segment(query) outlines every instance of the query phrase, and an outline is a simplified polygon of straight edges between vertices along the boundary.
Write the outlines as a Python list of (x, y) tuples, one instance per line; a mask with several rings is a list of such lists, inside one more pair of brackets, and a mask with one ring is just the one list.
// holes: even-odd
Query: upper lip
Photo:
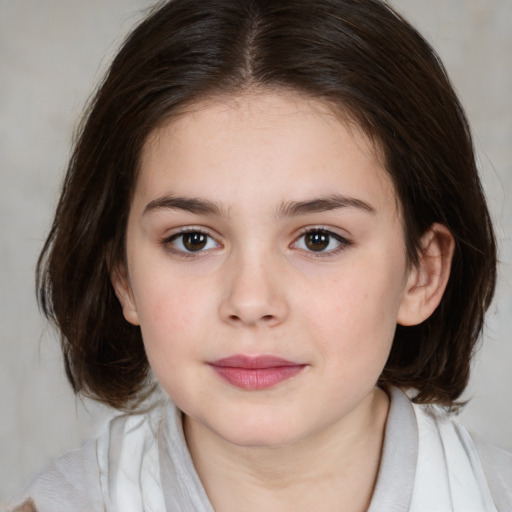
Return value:
[(304, 364), (284, 359), (280, 357), (269, 355), (252, 356), (242, 355), (234, 355), (208, 363), (213, 366), (252, 369), (262, 369), (275, 367), (292, 366), (302, 366)]

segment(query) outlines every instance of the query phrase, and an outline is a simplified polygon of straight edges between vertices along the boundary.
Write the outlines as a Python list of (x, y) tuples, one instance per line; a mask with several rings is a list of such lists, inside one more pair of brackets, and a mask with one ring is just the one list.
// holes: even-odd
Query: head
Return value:
[(67, 374), (75, 390), (119, 408), (128, 407), (149, 392), (151, 379), (140, 327), (126, 320), (112, 284), (112, 276), (127, 265), (126, 231), (146, 151), (153, 135), (194, 110), (232, 98), (261, 94), (287, 95), (323, 105), (346, 126), (352, 126), (370, 145), (392, 187), (403, 234), (403, 255), (411, 269), (421, 264), (431, 226), (443, 226), (454, 241), (451, 267), (442, 299), (427, 318), (398, 324), (379, 382), (418, 389), (417, 400), (453, 405), (468, 383), (470, 359), (495, 287), (496, 251), (492, 228), (477, 172), (469, 129), (462, 109), (438, 57), (420, 35), (386, 4), (375, 0), (299, 0), (275, 2), (260, 0), (173, 0), (156, 10), (129, 35), (90, 105), (80, 128), (53, 226), (38, 263), (39, 296), (44, 311), (60, 329)]

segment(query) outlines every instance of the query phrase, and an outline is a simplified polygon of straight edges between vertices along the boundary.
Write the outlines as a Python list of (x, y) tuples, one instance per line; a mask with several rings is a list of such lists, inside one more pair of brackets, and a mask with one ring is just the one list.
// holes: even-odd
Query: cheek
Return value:
[(151, 264), (141, 268), (146, 268), (145, 272), (132, 277), (132, 281), (135, 297), (136, 306), (142, 329), (148, 332), (171, 331), (184, 332), (197, 324), (196, 318), (203, 314), (205, 307), (212, 302), (206, 300), (210, 288), (204, 280), (200, 283), (195, 279), (187, 276), (179, 269), (171, 268), (168, 262), (154, 258)]
[(343, 365), (345, 360), (361, 366), (370, 365), (374, 359), (377, 365), (384, 364), (391, 346), (396, 326), (396, 320), (402, 292), (403, 275), (395, 265), (366, 265), (362, 258), (359, 263), (351, 266), (350, 271), (323, 284), (314, 295), (309, 293), (306, 312), (311, 320), (311, 326), (325, 346), (323, 352), (331, 355), (333, 361), (337, 361)]
[(197, 344), (194, 340), (202, 338), (203, 334), (200, 330), (202, 323), (197, 321), (197, 312), (193, 295), (190, 291), (181, 291), (175, 287), (159, 286), (147, 287), (144, 291), (144, 295), (140, 296), (139, 318), (143, 341), (150, 366), (155, 376), (167, 393), (172, 396), (179, 396), (180, 388), (180, 383), (184, 381), (183, 371), (184, 367), (183, 362), (198, 357), (197, 350)]
[(190, 298), (187, 293), (180, 293), (180, 290), (161, 281), (154, 281), (147, 279), (142, 286), (136, 287), (137, 291), (135, 296), (136, 304), (143, 341), (150, 365), (159, 381), (179, 370), (177, 363), (180, 359), (180, 354), (184, 354), (191, 349), (190, 344), (185, 342), (186, 333), (190, 333), (191, 326), (197, 325), (193, 321), (194, 313)]

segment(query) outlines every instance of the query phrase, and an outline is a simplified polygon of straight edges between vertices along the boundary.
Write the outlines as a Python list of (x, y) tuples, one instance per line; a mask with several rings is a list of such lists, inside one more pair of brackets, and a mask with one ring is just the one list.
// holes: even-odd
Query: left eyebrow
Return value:
[(359, 199), (344, 196), (337, 194), (305, 201), (294, 201), (281, 204), (277, 212), (279, 216), (295, 216), (321, 212), (344, 208), (355, 208), (374, 215), (376, 212), (375, 208), (369, 204)]

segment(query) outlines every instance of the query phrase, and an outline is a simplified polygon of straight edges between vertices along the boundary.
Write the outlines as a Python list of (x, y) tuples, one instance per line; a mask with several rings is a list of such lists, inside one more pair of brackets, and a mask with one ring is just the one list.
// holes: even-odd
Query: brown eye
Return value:
[(334, 255), (343, 250), (351, 245), (351, 242), (347, 239), (334, 232), (323, 229), (310, 229), (302, 234), (292, 245), (295, 248), (311, 253), (315, 253), (319, 256), (323, 256)]
[(324, 232), (317, 231), (315, 232), (306, 233), (304, 242), (307, 248), (312, 251), (323, 251), (328, 248), (331, 239), (330, 235)]
[(164, 240), (164, 245), (168, 247), (172, 252), (183, 253), (198, 253), (210, 249), (219, 248), (219, 244), (209, 235), (200, 231), (186, 231), (174, 235), (168, 239)]
[(186, 250), (192, 252), (199, 251), (205, 248), (207, 244), (208, 238), (205, 234), (198, 232), (192, 233), (186, 233), (182, 235), (183, 245)]

